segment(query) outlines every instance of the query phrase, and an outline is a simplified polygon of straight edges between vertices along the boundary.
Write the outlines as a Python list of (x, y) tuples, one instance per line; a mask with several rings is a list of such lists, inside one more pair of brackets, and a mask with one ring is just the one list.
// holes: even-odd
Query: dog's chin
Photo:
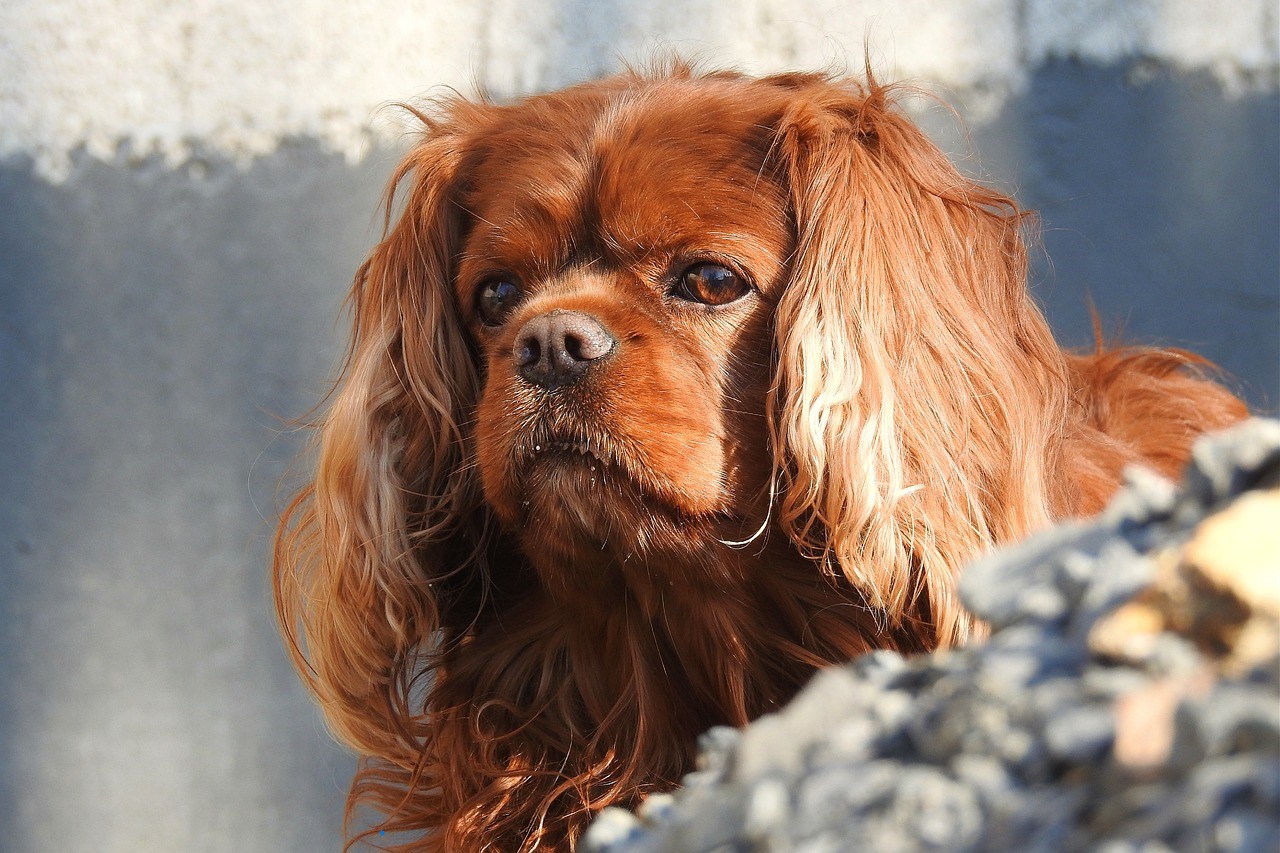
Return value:
[(522, 507), (521, 528), (544, 531), (596, 550), (603, 548), (614, 535), (618, 520), (617, 504), (625, 505), (631, 501), (619, 500), (619, 495), (639, 492), (627, 473), (618, 465), (576, 448), (552, 446), (533, 457), (525, 465), (521, 479)]
[(518, 471), (519, 512), (514, 524), (527, 555), (539, 567), (559, 574), (601, 570), (608, 565), (617, 566), (638, 557), (649, 559), (688, 551), (691, 533), (703, 525), (706, 514), (687, 507), (655, 471), (632, 471), (629, 466), (615, 457), (601, 458), (577, 445), (553, 443), (526, 459)]

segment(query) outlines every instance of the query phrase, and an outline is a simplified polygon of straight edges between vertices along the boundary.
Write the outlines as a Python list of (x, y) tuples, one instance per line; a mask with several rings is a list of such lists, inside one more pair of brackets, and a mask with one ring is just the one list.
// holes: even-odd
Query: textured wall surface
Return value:
[(306, 851), (334, 849), (351, 759), (331, 742), (283, 656), (270, 614), (266, 567), (279, 484), (300, 446), (284, 422), (317, 402), (342, 351), (339, 306), (352, 272), (378, 231), (375, 207), (404, 132), (381, 103), (418, 97), (443, 84), (507, 96), (589, 77), (663, 48), (757, 71), (833, 65), (861, 69), (864, 42), (879, 75), (940, 84), (967, 123), (970, 139), (939, 109), (919, 118), (969, 172), (986, 176), (1042, 212), (1044, 232), (1033, 284), (1064, 341), (1089, 342), (1088, 299), (1131, 339), (1185, 344), (1224, 364), (1256, 405), (1274, 411), (1280, 396), (1280, 120), (1276, 9), (1266, 0), (1223, 6), (1210, 0), (890, 2), (496, 0), (424, 4), (411, 14), (374, 3), (73, 2), (0, 0), (0, 839), (13, 851)]
[(282, 139), (303, 134), (356, 160), (370, 140), (394, 136), (394, 125), (371, 123), (379, 104), (418, 97), (436, 84), (508, 95), (564, 85), (667, 50), (755, 72), (801, 67), (861, 66), (864, 43), (879, 73), (894, 80), (908, 77), (982, 94), (988, 110), (1026, 87), (1036, 68), (1054, 58), (1075, 57), (1100, 65), (1139, 60), (1181, 70), (1207, 69), (1231, 91), (1273, 87), (1278, 58), (1276, 6), (1271, 0), (1236, 0), (1227, 15), (1214, 0), (968, 0), (952, 3), (912, 0), (458, 0), (428, 4), (411, 13), (370, 0), (306, 0), (282, 5), (194, 0), (178, 4), (157, 0), (44, 0), (38, 3), (0, 1), (0, 154), (30, 154), (44, 177), (68, 178), (72, 153), (82, 148), (97, 159), (112, 159), (124, 141), (131, 157), (158, 152), (172, 165), (200, 149), (243, 160), (273, 151)]

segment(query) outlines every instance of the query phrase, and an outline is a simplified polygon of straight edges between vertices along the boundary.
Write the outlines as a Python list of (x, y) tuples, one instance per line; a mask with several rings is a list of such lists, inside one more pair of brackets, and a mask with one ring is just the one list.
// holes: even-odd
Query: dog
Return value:
[(964, 178), (900, 111), (895, 87), (803, 72), (758, 78), (675, 66), (659, 72), (630, 72), (504, 105), (455, 99), (417, 113), (425, 134), (392, 176), (383, 238), (354, 277), (350, 355), (315, 429), (314, 475), (284, 514), (275, 550), (274, 599), (295, 662), (337, 737), (363, 755), (347, 808), (378, 815), (356, 838), (395, 839), (395, 850), (568, 850), (597, 811), (673, 787), (693, 767), (697, 735), (713, 725), (740, 726), (788, 701), (817, 669), (877, 648), (916, 653), (957, 644), (982, 632), (956, 599), (955, 576), (970, 559), (1060, 518), (1098, 512), (1132, 462), (1175, 477), (1197, 436), (1246, 416), (1204, 360), (1181, 350), (1125, 347), (1065, 353), (1026, 290), (1026, 214), (1008, 197)]

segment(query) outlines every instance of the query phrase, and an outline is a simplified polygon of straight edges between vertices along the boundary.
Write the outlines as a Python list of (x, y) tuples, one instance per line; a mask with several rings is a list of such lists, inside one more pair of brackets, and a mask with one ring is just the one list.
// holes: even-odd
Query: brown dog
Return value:
[(366, 756), (349, 800), (381, 810), (380, 831), (417, 833), (405, 849), (567, 849), (596, 811), (674, 786), (691, 767), (696, 736), (713, 724), (741, 725), (787, 700), (817, 668), (877, 647), (919, 651), (961, 642), (974, 627), (954, 596), (955, 573), (974, 556), (1061, 517), (1098, 511), (1131, 461), (1176, 475), (1196, 435), (1243, 417), (1242, 403), (1195, 372), (1202, 361), (1179, 350), (1123, 349), (1076, 356), (1062, 352), (1025, 288), (1024, 216), (1010, 199), (966, 180), (892, 104), (889, 88), (801, 73), (758, 79), (677, 69), (657, 76), (627, 74), (502, 106), (457, 100), (442, 105), (391, 184), (406, 188), (403, 213), (356, 276), (351, 356), (319, 428), (316, 475), (285, 516), (275, 566), (276, 601), (300, 669), (338, 737)]

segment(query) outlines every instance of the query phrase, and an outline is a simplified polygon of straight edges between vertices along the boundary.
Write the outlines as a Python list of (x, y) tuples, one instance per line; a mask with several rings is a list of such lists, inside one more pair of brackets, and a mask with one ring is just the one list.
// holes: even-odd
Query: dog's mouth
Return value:
[(525, 466), (534, 466), (542, 463), (559, 464), (585, 464), (591, 469), (625, 469), (622, 458), (613, 442), (599, 437), (560, 435), (534, 437), (526, 443), (520, 455)]
[[(619, 507), (636, 506), (647, 489), (642, 480), (631, 473), (640, 466), (620, 451), (615, 443), (599, 435), (590, 435), (541, 432), (518, 444), (515, 456), (516, 492), (519, 496), (521, 526), (527, 530), (544, 531), (553, 530), (565, 542), (581, 538), (598, 550), (602, 543), (616, 539)], [(620, 501), (621, 494), (629, 497)]]
[[(535, 442), (532, 448), (533, 454), (537, 456), (556, 453), (576, 454), (582, 457), (589, 457), (594, 460), (601, 461), (597, 453), (592, 451), (592, 441), (588, 438), (554, 438), (545, 441)], [(598, 440), (595, 444), (598, 450), (601, 446)]]

